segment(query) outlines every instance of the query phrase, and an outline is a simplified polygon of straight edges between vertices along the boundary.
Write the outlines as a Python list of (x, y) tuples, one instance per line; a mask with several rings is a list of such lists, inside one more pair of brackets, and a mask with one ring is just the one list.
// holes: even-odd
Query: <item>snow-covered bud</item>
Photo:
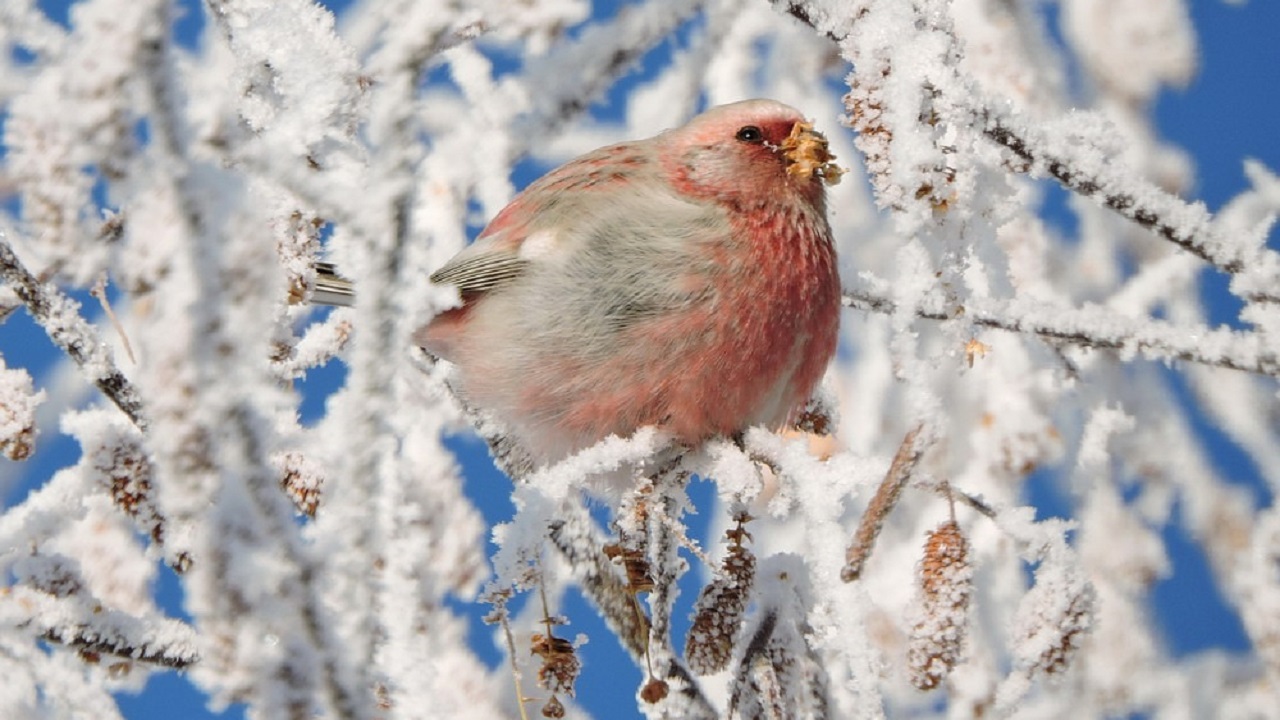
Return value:
[(0, 453), (11, 460), (20, 461), (29, 457), (34, 448), (35, 436), (35, 408), (44, 399), (44, 392), (34, 393), (31, 376), (23, 369), (7, 369), (0, 357)]
[(310, 517), (314, 518), (320, 503), (324, 478), (323, 470), (315, 463), (297, 451), (289, 451), (272, 456), (272, 464), (280, 474), (282, 487), (294, 504), (298, 511)]

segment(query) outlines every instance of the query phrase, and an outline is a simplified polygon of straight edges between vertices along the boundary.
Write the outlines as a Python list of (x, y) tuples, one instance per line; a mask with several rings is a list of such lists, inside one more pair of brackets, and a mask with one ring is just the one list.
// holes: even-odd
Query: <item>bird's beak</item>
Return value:
[(823, 134), (813, 129), (811, 124), (804, 122), (796, 122), (788, 137), (780, 144), (779, 148), (785, 160), (788, 174), (806, 181), (816, 174), (828, 185), (836, 185), (846, 171), (834, 163), (835, 157), (829, 150), (827, 140)]

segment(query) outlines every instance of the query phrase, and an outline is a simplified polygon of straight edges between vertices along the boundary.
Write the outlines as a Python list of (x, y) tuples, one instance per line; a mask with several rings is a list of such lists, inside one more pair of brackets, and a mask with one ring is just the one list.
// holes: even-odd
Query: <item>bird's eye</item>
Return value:
[(740, 128), (734, 137), (739, 141), (749, 143), (761, 143), (764, 139), (763, 133), (759, 127), (751, 125)]

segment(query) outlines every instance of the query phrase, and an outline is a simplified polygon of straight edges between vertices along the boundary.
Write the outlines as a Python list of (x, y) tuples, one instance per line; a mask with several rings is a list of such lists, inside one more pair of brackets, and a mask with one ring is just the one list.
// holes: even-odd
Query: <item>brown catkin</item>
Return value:
[(750, 518), (744, 514), (737, 516), (738, 525), (726, 533), (730, 546), (717, 578), (702, 589), (695, 606), (693, 622), (687, 637), (685, 647), (685, 658), (691, 670), (699, 675), (711, 674), (727, 668), (735, 641), (740, 629), (750, 590), (754, 579), (756, 559), (742, 541), (750, 536), (742, 526)]
[(961, 658), (968, 624), (967, 616), (972, 590), (972, 570), (968, 556), (968, 545), (958, 524), (951, 519), (938, 526), (927, 538), (919, 575), (922, 598), (919, 613), (912, 628), (908, 653), (908, 665), (913, 685), (922, 690), (934, 689), (945, 679)]
[(922, 423), (905, 435), (882, 482), (864, 512), (854, 537), (846, 552), (846, 563), (841, 572), (841, 579), (845, 582), (853, 582), (859, 579), (882, 527), (886, 519), (895, 506), (927, 447), (932, 441), (924, 431), (925, 427)]

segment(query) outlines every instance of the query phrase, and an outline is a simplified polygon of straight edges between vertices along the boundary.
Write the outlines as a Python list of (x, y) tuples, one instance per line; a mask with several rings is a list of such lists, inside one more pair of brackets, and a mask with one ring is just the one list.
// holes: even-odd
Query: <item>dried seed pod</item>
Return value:
[(616, 564), (621, 564), (625, 571), (629, 590), (633, 593), (646, 592), (652, 590), (654, 586), (649, 562), (644, 549), (630, 548), (626, 547), (619, 543), (615, 543), (604, 546), (603, 551), (607, 557)]
[(781, 153), (786, 160), (788, 174), (806, 180), (816, 174), (828, 185), (835, 185), (839, 183), (842, 176), (847, 171), (834, 163), (835, 157), (829, 150), (829, 143), (823, 134), (814, 130), (810, 123), (797, 122), (788, 137), (783, 140), (780, 146)]
[(571, 641), (548, 634), (535, 633), (531, 639), (531, 653), (542, 657), (542, 664), (538, 672), (538, 685), (554, 694), (564, 693), (572, 697), (574, 693), (574, 687), (581, 665)]
[(968, 626), (967, 614), (972, 593), (972, 568), (969, 562), (967, 541), (955, 520), (948, 520), (930, 533), (926, 542), (919, 574), (922, 597), (916, 620), (912, 629), (908, 654), (908, 664), (913, 684), (921, 690), (934, 689), (945, 679), (961, 658)]
[(905, 435), (880, 486), (865, 510), (854, 537), (846, 552), (846, 563), (841, 572), (841, 579), (845, 582), (853, 582), (859, 579), (886, 518), (896, 505), (908, 481), (912, 476), (925, 451), (934, 440), (924, 431), (926, 426), (922, 423)]
[(564, 705), (554, 694), (544, 705), (541, 710), (541, 716), (548, 718), (561, 718), (565, 717), (566, 711)]
[(642, 688), (640, 692), (641, 697), (647, 704), (654, 704), (666, 698), (669, 693), (669, 686), (667, 682), (656, 678), (651, 678)]
[(754, 581), (756, 558), (742, 542), (750, 537), (743, 525), (751, 518), (742, 512), (735, 519), (738, 525), (725, 533), (731, 545), (717, 577), (702, 590), (695, 606), (693, 623), (686, 639), (685, 658), (693, 672), (700, 675), (715, 673), (727, 667), (735, 641), (741, 627), (749, 593)]

